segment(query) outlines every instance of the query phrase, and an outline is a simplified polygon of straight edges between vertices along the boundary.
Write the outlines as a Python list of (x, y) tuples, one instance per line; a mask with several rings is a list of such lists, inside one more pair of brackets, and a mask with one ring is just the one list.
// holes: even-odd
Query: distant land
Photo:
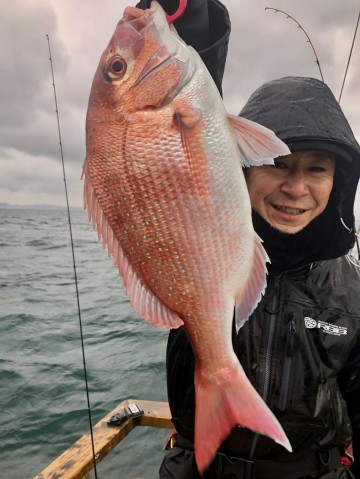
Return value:
[[(27, 209), (48, 210), (59, 210), (66, 209), (66, 205), (55, 205), (41, 204), (21, 205), (17, 205), (9, 204), (5, 202), (0, 202), (0, 209)], [(74, 209), (79, 210), (83, 208), (79, 207), (70, 207), (70, 209)]]

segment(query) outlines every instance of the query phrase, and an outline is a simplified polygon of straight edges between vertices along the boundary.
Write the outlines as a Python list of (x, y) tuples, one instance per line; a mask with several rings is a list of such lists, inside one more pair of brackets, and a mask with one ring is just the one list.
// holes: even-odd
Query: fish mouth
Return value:
[[(163, 106), (171, 102), (181, 90), (192, 78), (195, 70), (195, 66), (192, 57), (184, 47), (183, 42), (172, 27), (168, 25), (164, 11), (156, 1), (152, 1), (150, 9), (144, 10), (134, 7), (127, 7), (124, 12), (122, 21), (140, 35), (145, 42), (148, 35), (153, 37), (158, 44), (156, 49), (144, 65), (130, 89), (141, 87), (151, 76), (157, 73), (160, 69), (168, 67), (172, 63), (177, 64), (173, 70), (174, 74), (174, 87), (161, 104), (156, 106)], [(143, 42), (139, 42), (139, 52), (143, 45)]]
[(144, 10), (136, 7), (127, 6), (124, 11), (122, 21), (129, 24), (132, 27), (139, 32), (145, 29), (148, 25), (154, 9), (152, 11), (149, 9)]

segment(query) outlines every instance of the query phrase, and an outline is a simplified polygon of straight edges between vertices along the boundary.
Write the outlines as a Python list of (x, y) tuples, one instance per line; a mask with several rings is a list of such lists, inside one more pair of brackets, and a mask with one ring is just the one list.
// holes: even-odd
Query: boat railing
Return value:
[[(151, 427), (172, 429), (174, 427), (171, 421), (171, 416), (168, 403), (166, 402), (149, 401), (128, 399), (121, 403), (113, 410), (93, 427), (93, 438), (95, 453), (95, 460), (96, 464), (100, 463), (136, 426), (147, 426)], [(37, 475), (33, 479), (52, 479), (56, 478), (67, 479), (87, 479), (94, 466), (93, 452), (90, 431), (84, 435)], [(140, 416), (126, 418), (119, 426), (109, 426), (108, 421), (115, 416), (122, 413), (127, 407), (134, 403), (144, 412)]]

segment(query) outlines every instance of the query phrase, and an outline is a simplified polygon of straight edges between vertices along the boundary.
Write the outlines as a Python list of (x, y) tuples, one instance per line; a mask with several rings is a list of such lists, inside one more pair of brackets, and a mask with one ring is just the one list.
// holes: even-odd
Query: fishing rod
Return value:
[(307, 41), (310, 45), (313, 51), (315, 58), (315, 62), (317, 63), (320, 73), (322, 81), (324, 82), (324, 78), (322, 72), (319, 60), (314, 46), (309, 36), (305, 30), (299, 22), (293, 17), (284, 11), (282, 10), (270, 7), (266, 7), (265, 10), (272, 10), (276, 13), (280, 12), (284, 14), (287, 18), (289, 18), (294, 21), (297, 25), (303, 32), (307, 38)]
[(97, 457), (95, 453), (95, 449), (91, 411), (89, 392), (86, 362), (81, 314), (76, 265), (72, 227), (69, 203), (65, 168), (65, 164), (63, 152), (60, 123), (55, 81), (52, 57), (51, 52), (49, 35), (46, 35), (48, 44), (50, 67), (51, 65), (52, 84), (54, 93), (55, 109), (57, 120), (58, 133), (62, 166), (66, 201), (70, 237), (72, 256), (77, 303), (79, 324), (81, 344), (84, 375), (86, 393), (87, 401), (88, 417), (90, 429), (90, 433), (92, 450), (95, 479), (98, 479), (97, 473), (96, 462)]
[(340, 105), (340, 102), (343, 90), (347, 75), (348, 69), (350, 62), (354, 45), (356, 37), (358, 27), (360, 18), (360, 11), (359, 9), (359, 13), (353, 39), (352, 43), (348, 60), (343, 81), (339, 98), (338, 102), (339, 102)]

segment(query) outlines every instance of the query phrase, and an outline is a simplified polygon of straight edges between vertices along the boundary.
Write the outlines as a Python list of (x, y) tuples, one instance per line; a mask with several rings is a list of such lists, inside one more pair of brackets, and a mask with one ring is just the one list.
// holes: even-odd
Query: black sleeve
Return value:
[(193, 440), (194, 434), (194, 417), (195, 413), (194, 380), (195, 359), (191, 345), (188, 339), (184, 328), (170, 330), (167, 347), (166, 361), (167, 379), (168, 399), (174, 425), (177, 431), (186, 439)]
[(350, 355), (345, 368), (341, 372), (339, 376), (339, 384), (343, 396), (347, 405), (348, 412), (353, 432), (353, 438), (352, 443), (353, 447), (354, 463), (352, 470), (356, 478), (360, 478), (360, 398), (360, 338), (358, 337)]
[[(227, 55), (229, 38), (231, 27), (228, 11), (218, 0), (188, 0), (187, 7), (182, 17), (173, 23), (180, 36), (187, 44), (192, 46), (198, 51), (220, 92), (222, 92), (221, 87)], [(159, 0), (159, 2), (169, 14), (172, 14), (178, 5), (178, 0)], [(150, 0), (140, 0), (137, 6), (141, 8), (148, 8), (150, 4)]]
[(222, 92), (222, 83), (227, 55), (229, 39), (231, 28), (230, 18), (227, 9), (217, 0), (208, 0), (209, 26), (209, 46), (199, 51), (199, 53), (203, 61), (210, 73), (221, 94)]

